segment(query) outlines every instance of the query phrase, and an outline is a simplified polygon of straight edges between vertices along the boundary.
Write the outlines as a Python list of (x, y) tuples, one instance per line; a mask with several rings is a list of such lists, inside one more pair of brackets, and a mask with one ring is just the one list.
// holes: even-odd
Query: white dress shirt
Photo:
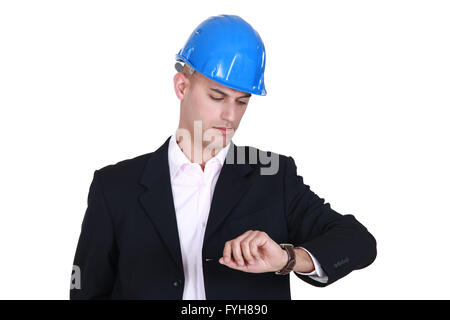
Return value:
[[(168, 157), (171, 183), (181, 249), (185, 281), (183, 296), (183, 300), (206, 300), (205, 293), (202, 262), (202, 252), (203, 240), (214, 190), (218, 178), (230, 145), (230, 143), (212, 158), (207, 161), (203, 171), (199, 163), (192, 163), (186, 156), (180, 148), (176, 141), (176, 134), (171, 136), (168, 149)], [(313, 280), (324, 282), (328, 280), (320, 266), (314, 257), (307, 251), (313, 261), (315, 268), (313, 272), (307, 274), (299, 273), (310, 276)]]

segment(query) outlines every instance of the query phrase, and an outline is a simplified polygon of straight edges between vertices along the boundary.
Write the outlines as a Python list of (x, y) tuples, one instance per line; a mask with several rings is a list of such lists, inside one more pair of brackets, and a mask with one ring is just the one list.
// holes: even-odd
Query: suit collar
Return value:
[[(176, 133), (169, 138), (168, 149), (168, 159), (170, 172), (171, 182), (174, 179), (180, 169), (185, 165), (193, 165), (184, 153), (178, 144), (176, 138)], [(205, 166), (205, 169), (213, 163), (210, 162), (215, 162), (219, 164), (221, 169), (222, 168), (228, 151), (231, 144), (231, 140), (227, 145), (218, 152), (215, 156), (208, 160)]]
[[(141, 184), (149, 188), (154, 184), (158, 182), (165, 177), (170, 177), (168, 158), (168, 150), (171, 137), (170, 135), (166, 140), (157, 150), (150, 154), (150, 156), (142, 175), (140, 181)], [(245, 176), (254, 169), (252, 165), (247, 162), (241, 164), (238, 160), (238, 155), (249, 151), (244, 147), (236, 146), (232, 140), (227, 151), (219, 179), (222, 175), (222, 171), (226, 169), (226, 174), (235, 177), (243, 177)]]

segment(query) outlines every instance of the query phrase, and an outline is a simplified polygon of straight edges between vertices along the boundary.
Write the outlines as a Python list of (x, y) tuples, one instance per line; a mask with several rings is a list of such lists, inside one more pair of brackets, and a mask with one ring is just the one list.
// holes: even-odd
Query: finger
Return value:
[(244, 266), (239, 266), (234, 260), (230, 260), (230, 262), (225, 264), (227, 267), (238, 270), (245, 271), (246, 267), (247, 268), (244, 264)]
[(248, 236), (241, 241), (241, 250), (243, 254), (244, 258), (249, 264), (253, 265), (255, 262), (256, 257), (252, 255), (249, 244), (255, 236), (257, 236), (258, 231), (252, 231), (252, 232), (248, 234)]
[(225, 244), (223, 252), (223, 259), (225, 263), (229, 263), (231, 260), (231, 255), (232, 251), (231, 249), (231, 245), (230, 241), (227, 241)]
[(239, 236), (234, 239), (235, 240), (241, 240), (245, 238), (250, 234), (254, 232), (253, 230), (249, 230), (245, 232)]
[(236, 252), (241, 255), (236, 260), (236, 261), (240, 266), (244, 266), (246, 261), (250, 260), (251, 261), (253, 260), (251, 256), (249, 256), (249, 251), (247, 248), (247, 256), (245, 256), (243, 251), (242, 249), (246, 246), (241, 243), (246, 239), (254, 233), (254, 231), (253, 230), (249, 230), (244, 233), (238, 237), (234, 239), (234, 242), (236, 242), (236, 246), (239, 246), (238, 250), (240, 251)]
[(259, 247), (265, 244), (267, 240), (264, 233), (258, 232), (252, 239), (249, 244), (249, 247), (252, 254), (256, 259), (260, 259), (263, 258), (259, 255), (258, 251)]
[(223, 260), (225, 263), (229, 263), (231, 260), (232, 249), (231, 242), (237, 239), (240, 239), (246, 236), (251, 230), (248, 231), (236, 238), (232, 240), (226, 242), (224, 247), (223, 254)]
[(240, 244), (240, 240), (237, 238), (231, 241), (232, 253), (234, 260), (239, 266), (243, 266), (244, 264)]

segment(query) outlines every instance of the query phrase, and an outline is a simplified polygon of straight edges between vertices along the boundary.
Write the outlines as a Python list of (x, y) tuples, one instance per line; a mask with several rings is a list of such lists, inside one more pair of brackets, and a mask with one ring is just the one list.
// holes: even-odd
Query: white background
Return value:
[(87, 202), (87, 193), (95, 169), (157, 149), (178, 126), (179, 104), (173, 90), (174, 58), (196, 26), (211, 15), (237, 14), (249, 22), (261, 35), (266, 47), (266, 97), (253, 96), (233, 141), (238, 145), (248, 145), (292, 156), (307, 184), (341, 214), (354, 214), (378, 240), (378, 257), (370, 267), (355, 272), (326, 288), (316, 288), (291, 275), (292, 299), (410, 299), (449, 298), (449, 195), (450, 19), (450, 7), (447, 1), (141, 1), (0, 1), (0, 8), (0, 280), (0, 299), (68, 299), (74, 254)]

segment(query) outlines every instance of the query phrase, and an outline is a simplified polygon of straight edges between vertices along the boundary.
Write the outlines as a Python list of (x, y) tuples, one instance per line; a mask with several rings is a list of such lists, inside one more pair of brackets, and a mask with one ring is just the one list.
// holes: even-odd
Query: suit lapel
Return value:
[(183, 268), (180, 244), (174, 205), (170, 180), (170, 175), (168, 163), (168, 151), (169, 137), (163, 145), (151, 155), (141, 178), (140, 182), (148, 188), (140, 197), (140, 201), (144, 208), (146, 213), (153, 223), (179, 270), (183, 273)]
[(219, 175), (214, 191), (210, 210), (203, 243), (205, 243), (220, 225), (233, 208), (249, 188), (251, 184), (251, 180), (246, 176), (254, 169), (248, 162), (248, 156), (247, 154), (244, 163), (239, 164), (238, 155), (243, 153), (245, 151), (244, 147), (237, 147), (232, 141), (226, 159)]

